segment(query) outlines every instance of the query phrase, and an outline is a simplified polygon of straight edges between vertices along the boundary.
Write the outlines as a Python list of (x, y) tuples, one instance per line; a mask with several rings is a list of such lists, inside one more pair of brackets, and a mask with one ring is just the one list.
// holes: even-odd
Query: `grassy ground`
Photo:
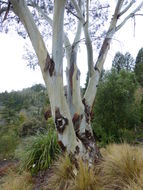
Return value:
[(100, 149), (103, 156), (103, 160), (96, 166), (88, 167), (88, 163), (84, 163), (81, 159), (78, 162), (78, 170), (75, 166), (71, 161), (68, 155), (60, 156), (56, 162), (54, 163), (52, 167), (44, 171), (39, 172), (36, 176), (31, 176), (30, 173), (25, 171), (21, 172), (15, 169), (7, 170), (5, 175), (2, 179), (1, 189), (4, 190), (34, 190), (32, 189), (39, 190), (143, 190), (143, 148), (139, 146), (132, 146), (124, 143), (119, 145), (115, 144), (108, 145), (105, 149)]

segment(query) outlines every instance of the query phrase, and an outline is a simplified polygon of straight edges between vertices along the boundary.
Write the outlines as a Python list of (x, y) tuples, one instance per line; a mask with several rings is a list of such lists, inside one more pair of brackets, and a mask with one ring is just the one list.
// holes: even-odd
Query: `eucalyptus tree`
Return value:
[[(112, 39), (115, 33), (122, 28), (123, 25), (140, 10), (143, 5), (143, 1), (130, 0), (132, 1), (120, 0), (116, 1), (115, 9), (108, 28), (104, 34), (104, 39), (100, 48), (98, 58), (97, 56), (96, 62), (93, 57), (94, 52), (93, 51), (92, 35), (95, 31), (95, 25), (98, 23), (91, 13), (94, 13), (95, 16), (102, 7), (93, 9), (95, 3), (99, 3), (99, 1), (91, 0), (93, 1), (85, 0), (54, 0), (54, 2), (51, 0), (43, 1), (43, 5), (39, 6), (42, 1), (38, 0), (34, 1), (34, 2), (22, 0), (10, 0), (8, 6), (6, 13), (4, 17), (6, 19), (8, 11), (12, 9), (24, 26), (28, 34), (38, 59), (39, 64), (45, 84), (47, 88), (51, 107), (52, 115), (54, 119), (58, 135), (58, 140), (63, 150), (64, 150), (75, 155), (75, 157), (79, 155), (90, 161), (97, 161), (100, 157), (100, 153), (96, 145), (90, 123), (90, 115), (93, 103), (96, 95), (99, 78), (111, 44)], [(83, 32), (87, 53), (87, 61), (89, 77), (87, 88), (83, 97), (81, 96), (80, 81), (80, 72), (77, 65), (77, 56), (79, 44), (78, 42), (81, 41), (81, 32)], [(48, 49), (45, 44), (42, 36), (36, 24), (36, 20), (33, 19), (33, 13), (31, 8), (27, 6), (31, 6), (38, 10), (42, 17), (48, 21), (52, 28), (51, 34), (52, 36), (52, 53), (50, 54)], [(77, 22), (74, 22), (76, 31), (74, 39), (72, 43), (70, 42), (68, 34), (65, 30), (67, 26), (65, 23), (67, 19), (67, 16), (72, 14), (75, 18)], [(67, 96), (65, 96), (63, 78), (63, 59), (64, 53), (66, 54), (67, 66), (66, 72), (67, 82)], [(50, 11), (46, 11), (45, 7), (48, 7), (50, 4)], [(66, 8), (68, 10), (66, 16), (64, 16)], [(96, 34), (100, 31), (97, 27)], [(63, 50), (63, 43), (64, 45), (65, 53)], [(101, 11), (100, 17), (102, 17), (102, 13)], [(5, 9), (5, 6), (1, 8)]]

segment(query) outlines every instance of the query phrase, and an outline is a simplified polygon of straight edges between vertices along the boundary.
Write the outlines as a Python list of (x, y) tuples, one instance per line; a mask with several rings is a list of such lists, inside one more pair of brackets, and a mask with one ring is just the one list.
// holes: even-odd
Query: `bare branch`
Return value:
[(38, 11), (44, 18), (44, 19), (48, 21), (48, 22), (51, 26), (52, 28), (53, 23), (52, 19), (46, 14), (44, 12), (37, 4), (33, 3), (32, 2), (31, 0), (31, 2), (33, 6), (34, 7), (38, 10)]
[(89, 0), (86, 0), (86, 21), (88, 24), (89, 20)]
[(124, 10), (120, 12), (118, 16), (120, 17), (121, 16), (129, 10), (132, 5), (136, 2), (136, 0), (132, 0), (128, 5), (128, 6), (125, 7)]
[(73, 5), (77, 13), (78, 17), (82, 23), (85, 23), (85, 21), (80, 8), (76, 1), (75, 0), (71, 0), (71, 2)]
[(47, 50), (41, 35), (38, 29), (30, 12), (30, 11), (27, 6), (25, 1), (21, 0), (17, 1), (13, 0), (11, 0), (11, 2), (13, 6), (14, 11), (17, 16), (19, 16), (20, 19), (24, 26), (26, 30), (29, 35), (31, 41), (37, 55), (42, 72), (44, 72), (45, 64), (47, 57), (50, 59), (50, 56)]
[[(84, 97), (86, 100), (89, 106), (91, 107), (94, 101), (95, 95), (96, 95), (97, 87), (98, 84), (101, 71), (102, 71), (103, 65), (107, 56), (108, 51), (110, 46), (111, 40), (113, 36), (116, 31), (115, 30), (118, 19), (118, 15), (122, 7), (124, 0), (118, 0), (114, 13), (113, 17), (111, 21), (110, 25), (105, 38), (104, 40), (101, 48), (99, 54), (96, 64), (94, 68), (95, 69), (93, 73), (89, 79), (88, 85)], [(91, 94), (91, 91), (95, 92), (95, 94)]]
[[(53, 20), (45, 13), (44, 12), (41, 8), (42, 7), (40, 7), (36, 4), (31, 1), (31, 6), (35, 7), (38, 11), (43, 17), (50, 25), (52, 28), (53, 24)], [(69, 40), (66, 34), (64, 32), (64, 43), (65, 47), (71, 47), (70, 41)]]
[(67, 7), (65, 8), (74, 16), (80, 20), (80, 16), (79, 18), (78, 15), (74, 13)]
[(121, 23), (122, 24), (120, 24), (116, 27), (116, 31), (118, 31), (130, 18), (135, 16), (135, 13), (140, 10), (143, 5), (143, 1), (142, 3), (140, 3), (138, 7), (125, 18)]

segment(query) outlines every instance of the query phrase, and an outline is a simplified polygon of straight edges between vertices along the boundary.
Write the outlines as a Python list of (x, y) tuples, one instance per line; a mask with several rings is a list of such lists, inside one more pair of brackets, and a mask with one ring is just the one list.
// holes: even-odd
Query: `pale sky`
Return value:
[[(16, 90), (20, 90), (24, 88), (29, 87), (35, 84), (40, 83), (44, 83), (41, 74), (40, 70), (38, 68), (34, 71), (30, 69), (22, 58), (23, 54), (23, 48), (25, 41), (20, 37), (13, 32), (9, 33), (11, 34), (6, 34), (0, 33), (0, 92)], [(112, 61), (116, 52), (119, 51), (123, 53), (129, 52), (135, 58), (139, 50), (139, 49), (143, 47), (143, 29), (142, 25), (143, 21), (143, 17), (136, 16), (136, 26), (134, 31), (134, 24), (133, 20), (129, 20), (121, 30), (117, 33), (112, 42), (105, 65), (105, 69), (110, 69), (112, 64)], [(81, 51), (78, 63), (82, 63), (81, 67), (81, 85), (83, 86), (85, 82), (85, 78), (87, 70), (86, 59), (84, 55), (87, 53), (82, 53), (82, 49), (81, 47)]]

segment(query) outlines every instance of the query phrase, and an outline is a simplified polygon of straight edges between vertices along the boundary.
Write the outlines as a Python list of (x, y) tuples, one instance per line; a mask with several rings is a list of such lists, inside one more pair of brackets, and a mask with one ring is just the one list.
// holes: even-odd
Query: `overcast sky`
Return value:
[[(29, 68), (26, 64), (24, 60), (22, 59), (23, 53), (24, 40), (13, 32), (10, 32), (12, 33), (6, 34), (0, 33), (0, 92), (15, 90), (20, 90), (24, 88), (29, 87), (35, 84), (40, 83), (44, 83), (39, 69), (38, 68), (34, 71)], [(111, 68), (112, 60), (113, 59), (116, 52), (119, 51), (123, 53), (130, 52), (133, 57), (135, 58), (139, 50), (139, 49), (143, 47), (143, 29), (142, 25), (143, 21), (143, 17), (136, 17), (136, 26), (134, 29), (134, 24), (133, 20), (129, 20), (123, 28), (117, 33), (112, 42), (105, 65), (105, 69), (109, 69)], [(85, 82), (85, 78), (87, 70), (87, 65), (85, 64), (83, 65), (82, 66), (81, 85), (83, 86)], [(82, 56), (86, 54), (85, 51), (79, 58), (79, 62), (85, 62), (85, 56)], [(81, 51), (82, 53), (82, 48)]]

